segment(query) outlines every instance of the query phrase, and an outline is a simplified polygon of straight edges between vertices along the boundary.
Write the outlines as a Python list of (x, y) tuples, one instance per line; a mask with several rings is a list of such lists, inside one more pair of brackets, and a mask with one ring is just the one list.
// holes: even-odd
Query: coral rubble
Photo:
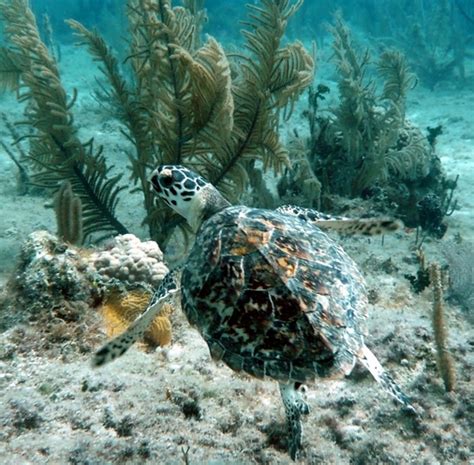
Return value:
[[(23, 245), (17, 269), (10, 281), (0, 306), (0, 327), (7, 328), (24, 321), (47, 323), (49, 319), (56, 318), (62, 319), (66, 324), (72, 313), (83, 315), (92, 309), (100, 307), (105, 318), (106, 330), (110, 331), (114, 318), (126, 326), (145, 308), (150, 298), (153, 288), (157, 286), (168, 270), (163, 261), (163, 255), (156, 243), (149, 241), (143, 242), (131, 234), (119, 236), (101, 248), (89, 249), (74, 246), (45, 231), (36, 231), (31, 234)], [(166, 311), (151, 329), (149, 339), (155, 344), (168, 343), (170, 338), (170, 324), (167, 318), (172, 312)]]

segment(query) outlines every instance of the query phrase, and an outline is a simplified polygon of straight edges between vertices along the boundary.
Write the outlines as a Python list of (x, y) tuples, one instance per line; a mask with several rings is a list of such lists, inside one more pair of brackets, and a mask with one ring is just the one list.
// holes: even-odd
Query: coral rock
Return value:
[(85, 266), (82, 257), (76, 248), (70, 247), (57, 237), (45, 231), (36, 231), (29, 235), (22, 247), (18, 266), (12, 283), (14, 288), (30, 311), (34, 314), (38, 308), (51, 308), (55, 303), (66, 300), (90, 302), (96, 292), (90, 285), (92, 278), (92, 270)]
[[(110, 301), (114, 293), (126, 294), (137, 288), (151, 290), (157, 286), (168, 270), (162, 260), (164, 256), (155, 242), (142, 242), (136, 237), (130, 234), (119, 236), (101, 249), (90, 249), (78, 247), (66, 243), (54, 235), (46, 231), (37, 231), (30, 234), (23, 244), (17, 268), (10, 281), (9, 293), (2, 307), (9, 303), (25, 311), (16, 311), (14, 318), (10, 317), (10, 313), (0, 310), (0, 326), (8, 327), (30, 315), (36, 315), (55, 308), (63, 308), (68, 303), (78, 308), (96, 307), (104, 301)], [(129, 294), (125, 307), (135, 312), (133, 318), (127, 320), (127, 324), (146, 308), (149, 298), (149, 292), (142, 300), (133, 303)]]

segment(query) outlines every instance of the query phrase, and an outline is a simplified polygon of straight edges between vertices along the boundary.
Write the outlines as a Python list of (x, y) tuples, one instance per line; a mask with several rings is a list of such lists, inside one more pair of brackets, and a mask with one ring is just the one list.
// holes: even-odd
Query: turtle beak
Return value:
[(162, 192), (162, 187), (160, 186), (159, 179), (159, 168), (155, 170), (154, 170), (151, 175), (149, 179), (149, 181), (151, 185), (151, 190), (152, 190), (159, 194)]

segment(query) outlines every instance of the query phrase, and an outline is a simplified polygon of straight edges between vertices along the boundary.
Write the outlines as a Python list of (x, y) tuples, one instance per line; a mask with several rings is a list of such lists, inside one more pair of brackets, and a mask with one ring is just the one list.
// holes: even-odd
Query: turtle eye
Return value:
[(169, 188), (173, 183), (173, 177), (170, 175), (166, 175), (168, 176), (162, 176), (160, 179), (162, 186), (165, 187)]

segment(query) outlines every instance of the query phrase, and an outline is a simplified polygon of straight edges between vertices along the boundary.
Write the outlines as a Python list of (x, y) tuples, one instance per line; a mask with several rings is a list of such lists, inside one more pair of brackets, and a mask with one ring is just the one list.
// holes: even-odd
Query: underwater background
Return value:
[(0, 0), (0, 464), (103, 464), (126, 463), (193, 464), (290, 464), (277, 384), (240, 375), (210, 359), (208, 347), (177, 308), (165, 308), (140, 345), (101, 371), (90, 368), (91, 355), (109, 338), (123, 331), (143, 310), (168, 269), (184, 261), (194, 238), (192, 231), (150, 192), (149, 175), (161, 163), (180, 163), (202, 173), (233, 203), (272, 209), (287, 203), (354, 218), (389, 217), (402, 221), (405, 227), (382, 238), (331, 235), (358, 264), (367, 282), (369, 309), (367, 344), (410, 396), (421, 417), (410, 417), (383, 395), (369, 375), (357, 367), (349, 377), (308, 384), (309, 416), (305, 417), (302, 464), (474, 464), (473, 354), (474, 340), (474, 3), (470, 0), (337, 0), (333, 1), (89, 0)]

